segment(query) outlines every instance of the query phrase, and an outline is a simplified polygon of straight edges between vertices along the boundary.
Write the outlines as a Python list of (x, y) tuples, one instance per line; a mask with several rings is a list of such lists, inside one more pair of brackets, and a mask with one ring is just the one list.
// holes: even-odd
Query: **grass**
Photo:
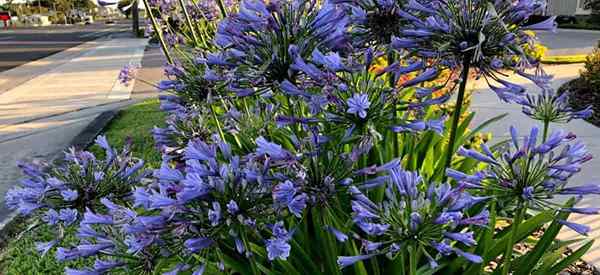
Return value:
[[(132, 150), (135, 157), (143, 159), (149, 167), (155, 168), (160, 165), (161, 157), (160, 153), (155, 149), (153, 137), (150, 132), (154, 126), (162, 127), (165, 123), (165, 113), (159, 110), (159, 100), (153, 99), (136, 104), (120, 112), (107, 126), (104, 132), (110, 144), (117, 149), (121, 149), (127, 140), (130, 139), (132, 143)], [(89, 148), (90, 151), (98, 156), (104, 157), (104, 152), (99, 146), (94, 145)]]
[(544, 64), (569, 64), (580, 63), (584, 63), (586, 60), (587, 55), (569, 55), (565, 56), (546, 56), (542, 58), (541, 62)]
[[(7, 243), (0, 254), (0, 274), (17, 274), (21, 275), (32, 274), (64, 274), (65, 267), (79, 268), (93, 265), (92, 259), (84, 259), (62, 263), (57, 262), (54, 257), (55, 248), (42, 257), (35, 250), (35, 242), (52, 240), (55, 235), (52, 229), (44, 224), (31, 230), (26, 230), (30, 222), (19, 217), (10, 227), (11, 233), (6, 233), (14, 236), (3, 236), (3, 238), (14, 239)], [(148, 166), (157, 168), (160, 163), (160, 155), (155, 149), (153, 140), (150, 130), (155, 126), (164, 125), (165, 114), (158, 109), (159, 104), (158, 100), (149, 100), (132, 106), (120, 112), (107, 126), (104, 133), (112, 145), (117, 148), (121, 148), (127, 138), (131, 138), (133, 155), (147, 161)], [(77, 242), (75, 235), (76, 227), (66, 229), (65, 238), (61, 244), (68, 247)], [(97, 145), (89, 147), (90, 151), (103, 157), (104, 153)]]

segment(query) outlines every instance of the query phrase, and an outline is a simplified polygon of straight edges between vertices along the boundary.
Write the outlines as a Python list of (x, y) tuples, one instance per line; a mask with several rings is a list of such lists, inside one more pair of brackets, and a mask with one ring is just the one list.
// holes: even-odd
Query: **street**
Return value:
[(0, 72), (13, 68), (31, 61), (39, 59), (78, 45), (82, 43), (96, 39), (103, 36), (129, 31), (131, 28), (131, 21), (119, 21), (114, 24), (107, 24), (100, 22), (88, 25), (57, 26), (38, 28), (0, 29)]
[(589, 54), (598, 45), (600, 38), (600, 31), (599, 31), (564, 29), (558, 29), (556, 33), (544, 31), (537, 32), (537, 36), (540, 42), (549, 49), (547, 55), (555, 56), (574, 55)]
[[(117, 79), (120, 70), (127, 64), (139, 66), (146, 55), (145, 50), (148, 40), (134, 37), (131, 32), (131, 22), (123, 21), (113, 25), (98, 23), (90, 25), (64, 26), (29, 29), (0, 29), (0, 222), (8, 216), (9, 212), (4, 203), (4, 193), (23, 176), (16, 166), (16, 161), (50, 160), (56, 157), (69, 146), (70, 142), (97, 117), (104, 111), (118, 109), (139, 100), (140, 94), (147, 97), (155, 96), (153, 87), (138, 88), (141, 82), (135, 82), (127, 86), (122, 85)], [(154, 56), (161, 54), (158, 48), (153, 48)], [(158, 65), (158, 76), (162, 73), (160, 61)]]

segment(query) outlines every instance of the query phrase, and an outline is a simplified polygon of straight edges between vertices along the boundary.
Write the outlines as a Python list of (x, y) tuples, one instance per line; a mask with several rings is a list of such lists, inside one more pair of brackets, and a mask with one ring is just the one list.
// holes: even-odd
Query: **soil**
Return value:
[(600, 127), (600, 90), (598, 87), (590, 88), (587, 84), (583, 79), (579, 78), (571, 81), (565, 84), (559, 89), (559, 93), (566, 91), (570, 91), (569, 103), (573, 109), (578, 110), (584, 109), (588, 106), (592, 105), (594, 113), (587, 121), (599, 127)]
[[(600, 275), (600, 270), (599, 270), (591, 264), (587, 263), (583, 260), (579, 259), (569, 266), (557, 274), (560, 275)], [(534, 248), (533, 244), (526, 242), (522, 242), (515, 244), (514, 249), (516, 255), (523, 255), (530, 251)], [(483, 270), (489, 273), (493, 273), (503, 261), (502, 256), (500, 256), (489, 263)], [(546, 228), (543, 228), (532, 233), (531, 237), (538, 239), (542, 237)], [(568, 246), (562, 256), (562, 259), (566, 258), (574, 252)], [(500, 231), (500, 227), (495, 230)]]

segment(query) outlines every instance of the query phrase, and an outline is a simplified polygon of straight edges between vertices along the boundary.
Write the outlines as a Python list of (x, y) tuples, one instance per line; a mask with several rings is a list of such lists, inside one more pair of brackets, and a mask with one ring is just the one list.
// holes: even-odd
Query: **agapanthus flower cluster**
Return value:
[(128, 64), (121, 69), (118, 76), (118, 79), (122, 85), (128, 86), (132, 80), (134, 80), (137, 74), (138, 69), (139, 71), (139, 66), (137, 65), (132, 64)]
[(355, 1), (337, 0), (333, 3), (345, 4), (348, 10), (349, 14), (351, 29), (350, 27), (351, 42), (354, 47), (358, 49), (368, 46), (379, 46), (388, 45), (394, 37), (400, 36), (403, 28), (410, 22), (407, 18), (412, 18), (415, 16), (408, 13), (404, 8), (407, 1), (401, 0), (363, 0)]
[(217, 88), (212, 82), (198, 75), (203, 75), (205, 71), (205, 66), (194, 62), (184, 62), (180, 64), (167, 64), (164, 69), (167, 79), (159, 82), (158, 87), (159, 91), (168, 94), (172, 94), (180, 97), (176, 101), (175, 99), (169, 100), (173, 103), (192, 105), (198, 106), (207, 100), (210, 95), (216, 94)]
[[(484, 144), (482, 145), (483, 153), (462, 148), (458, 150), (458, 154), (487, 164), (489, 168), (474, 175), (467, 175), (461, 172), (449, 169), (448, 176), (471, 188), (480, 188), (484, 193), (495, 197), (497, 201), (505, 209), (510, 209), (516, 207), (523, 207), (536, 210), (556, 210), (586, 214), (598, 214), (598, 208), (565, 208), (556, 201), (557, 196), (576, 196), (600, 195), (600, 185), (592, 184), (577, 186), (568, 185), (569, 179), (580, 171), (584, 163), (592, 159), (583, 142), (576, 140), (576, 136), (572, 133), (566, 133), (561, 130), (553, 132), (546, 141), (542, 140), (538, 128), (532, 128), (530, 133), (521, 140), (515, 128), (511, 126), (512, 143), (505, 148), (498, 157)], [(562, 220), (564, 224), (582, 234), (588, 233), (589, 228)]]
[(152, 272), (159, 263), (160, 257), (169, 257), (170, 255), (168, 247), (172, 244), (162, 223), (166, 218), (160, 215), (140, 215), (134, 209), (115, 203), (106, 197), (100, 200), (104, 214), (87, 209), (83, 216), (76, 234), (79, 242), (75, 247), (58, 247), (54, 257), (60, 262), (70, 261), (82, 258), (95, 257), (96, 259), (92, 267), (80, 269), (65, 268), (65, 274), (104, 274), (119, 270), (133, 271), (139, 274), (146, 274)]
[(123, 199), (130, 194), (135, 187), (146, 174), (143, 169), (144, 165), (143, 161), (132, 157), (128, 144), (120, 151), (111, 147), (104, 136), (100, 136), (95, 140), (97, 144), (105, 150), (106, 155), (105, 159), (97, 159), (92, 153), (73, 149), (65, 153), (64, 164), (59, 166), (28, 164), (23, 163), (19, 166), (27, 177), (22, 180), (20, 186), (13, 188), (6, 193), (6, 202), (9, 208), (18, 210), (20, 214), (25, 215), (40, 214), (43, 221), (51, 225), (55, 225), (59, 223), (70, 224), (79, 218), (81, 213), (87, 208), (96, 208), (100, 197), (113, 196), (118, 199)]
[[(551, 30), (555, 28), (554, 17), (550, 18), (546, 21), (532, 25), (526, 25), (529, 17), (544, 9), (544, 5), (540, 1), (528, 0), (511, 1), (507, 0), (493, 1), (468, 0), (446, 1), (428, 1), (410, 0), (405, 8), (421, 16), (405, 16), (411, 23), (412, 27), (402, 30), (401, 35), (392, 39), (392, 48), (409, 51), (419, 57), (436, 60), (441, 64), (450, 68), (463, 68), (467, 66), (477, 70), (478, 74), (501, 85), (494, 84), (489, 85), (503, 101), (513, 101), (514, 97), (521, 96), (524, 91), (522, 87), (502, 79), (502, 71), (509, 70), (521, 72), (538, 64), (528, 55), (523, 46), (535, 43), (534, 38), (525, 31), (530, 30)], [(522, 74), (539, 81), (545, 78), (538, 75)]]
[(202, 108), (191, 106), (185, 107), (181, 105), (178, 97), (166, 95), (161, 95), (161, 109), (169, 113), (166, 119), (166, 126), (161, 128), (155, 126), (152, 130), (152, 134), (157, 148), (164, 154), (179, 158), (181, 154), (190, 141), (194, 139), (200, 139), (207, 140), (212, 134), (211, 129), (208, 127), (207, 118), (211, 115)]
[(517, 102), (522, 105), (522, 112), (533, 119), (547, 123), (567, 123), (575, 119), (585, 119), (590, 117), (593, 113), (592, 107), (590, 106), (581, 110), (576, 110), (571, 107), (569, 101), (569, 92), (567, 91), (559, 94), (555, 90), (548, 88), (544, 88), (539, 94), (529, 94), (523, 99)]
[(486, 197), (475, 197), (466, 192), (464, 183), (453, 188), (449, 183), (438, 184), (428, 183), (416, 172), (405, 171), (398, 166), (388, 171), (385, 183), (385, 199), (380, 203), (375, 203), (356, 187), (349, 188), (352, 199), (352, 219), (354, 223), (364, 233), (362, 250), (364, 254), (355, 256), (343, 256), (338, 258), (338, 263), (342, 268), (378, 255), (384, 255), (392, 259), (411, 249), (416, 253), (422, 253), (428, 260), (432, 269), (438, 265), (436, 259), (454, 254), (479, 264), (483, 260), (480, 256), (467, 252), (457, 247), (458, 243), (467, 247), (476, 245), (473, 232), (468, 229), (468, 225), (487, 226), (489, 213), (486, 209), (473, 216), (468, 216), (467, 211), (480, 202), (485, 201)]
[[(381, 135), (376, 129), (390, 129), (395, 132), (420, 132), (430, 130), (440, 133), (443, 131), (445, 117), (430, 117), (425, 120), (423, 115), (429, 106), (442, 104), (449, 99), (449, 95), (434, 97), (435, 88), (426, 88), (406, 89), (434, 79), (439, 72), (434, 68), (425, 69), (422, 61), (411, 60), (405, 66), (398, 62), (391, 64), (378, 73), (370, 71), (375, 59), (384, 54), (369, 48), (363, 53), (345, 58), (340, 57), (338, 53), (330, 52), (325, 54), (316, 49), (312, 52), (312, 62), (306, 62), (297, 52), (296, 47), (290, 47), (290, 53), (294, 58), (292, 69), (299, 72), (298, 79), (299, 85), (285, 79), (280, 85), (280, 89), (288, 96), (297, 99), (307, 105), (310, 113), (303, 117), (296, 117), (296, 121), (305, 120), (319, 120), (319, 115), (324, 114), (324, 118), (320, 122), (334, 124), (334, 128), (342, 130), (348, 138), (355, 133), (362, 135), (366, 133), (376, 139), (380, 139)], [(423, 70), (418, 76), (404, 83), (402, 87), (390, 87), (390, 77), (394, 84), (402, 75)], [(403, 111), (401, 115), (393, 114), (399, 110)]]
[(295, 45), (300, 56), (307, 57), (316, 49), (327, 50), (344, 48), (347, 42), (345, 37), (346, 31), (347, 19), (343, 11), (334, 5), (326, 3), (321, 5), (312, 0), (275, 1), (267, 2), (260, 0), (248, 0), (241, 3), (239, 12), (224, 19), (219, 24), (215, 42), (222, 50), (215, 53), (209, 53), (206, 58), (206, 63), (215, 68), (220, 75), (227, 75), (228, 89), (240, 96), (244, 96), (270, 91), (276, 83), (289, 79), (295, 79), (294, 74), (290, 71), (294, 58), (289, 54), (288, 50), (291, 45)]
[(290, 237), (280, 221), (288, 212), (299, 217), (306, 206), (306, 195), (301, 193), (296, 183), (299, 179), (280, 173), (273, 173), (273, 166), (288, 165), (287, 160), (292, 157), (276, 145), (267, 141), (263, 138), (258, 139), (256, 152), (245, 156), (234, 156), (229, 145), (215, 136), (208, 144), (200, 139), (191, 140), (183, 153), (185, 161), (185, 167), (171, 167), (167, 157), (160, 169), (156, 170), (154, 176), (158, 181), (156, 186), (148, 189), (137, 189), (134, 194), (135, 204), (149, 211), (161, 210), (161, 224), (173, 231), (161, 233), (176, 235), (182, 243), (184, 251), (173, 251), (184, 256), (192, 254), (208, 255), (215, 261), (221, 252), (230, 253), (229, 248), (234, 247), (236, 252), (245, 257), (251, 257), (249, 242), (264, 241), (271, 261), (277, 258), (285, 259), (289, 253), (290, 247), (287, 243)]

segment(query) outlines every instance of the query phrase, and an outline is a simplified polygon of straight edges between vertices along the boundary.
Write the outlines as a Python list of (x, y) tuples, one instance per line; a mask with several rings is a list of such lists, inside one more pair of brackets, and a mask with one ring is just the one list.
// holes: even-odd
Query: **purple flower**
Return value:
[(524, 25), (524, 29), (529, 30), (536, 30), (549, 31), (556, 32), (557, 27), (558, 25), (556, 22), (556, 16), (553, 16), (541, 22), (525, 26)]
[(579, 224), (563, 220), (558, 220), (559, 223), (568, 227), (573, 230), (582, 235), (587, 235), (591, 230), (591, 228), (589, 226), (581, 224)]
[(64, 222), (65, 225), (69, 225), (73, 223), (77, 220), (79, 214), (77, 210), (75, 209), (61, 209), (59, 212), (59, 219)]
[(443, 234), (450, 239), (460, 242), (468, 246), (472, 246), (476, 244), (476, 242), (473, 237), (473, 232), (462, 233), (458, 233), (446, 232)]
[(56, 240), (51, 240), (53, 241), (45, 242), (36, 242), (35, 245), (37, 251), (43, 256), (55, 245), (56, 245), (58, 241)]
[(469, 225), (483, 226), (487, 226), (489, 222), (489, 211), (487, 210), (483, 210), (482, 212), (472, 217), (466, 218), (459, 221), (460, 224)]
[(258, 137), (256, 140), (257, 147), (256, 152), (259, 155), (267, 155), (276, 160), (284, 160), (292, 158), (292, 156), (290, 152), (282, 148), (281, 145), (267, 141), (264, 137)]
[[(352, 215), (354, 223), (365, 233), (368, 246), (366, 252), (374, 255), (383, 254), (393, 258), (399, 251), (396, 244), (401, 242), (403, 246), (420, 246), (425, 243), (445, 257), (455, 253), (468, 259), (474, 259), (477, 255), (465, 254), (460, 251), (455, 251), (451, 241), (457, 241), (468, 246), (477, 245), (471, 231), (454, 232), (459, 224), (474, 224), (478, 225), (487, 224), (488, 212), (483, 212), (469, 220), (464, 218), (466, 210), (480, 202), (483, 198), (474, 197), (464, 191), (464, 186), (460, 185), (454, 189), (450, 184), (445, 183), (438, 186), (424, 182), (420, 175), (416, 172), (405, 171), (398, 167), (394, 167), (388, 171), (390, 175), (385, 190), (385, 196), (383, 202), (376, 204), (372, 202), (356, 188), (349, 188), (352, 198)], [(440, 232), (440, 236), (433, 237), (425, 233), (428, 237), (420, 240), (421, 232)], [(345, 258), (349, 261), (361, 258)], [(373, 241), (369, 240), (370, 236), (377, 239)]]
[(112, 217), (113, 216), (108, 215), (96, 214), (87, 209), (85, 213), (84, 212), (83, 220), (80, 222), (83, 224), (103, 224), (110, 225), (114, 223)]
[(230, 214), (235, 215), (239, 210), (238, 204), (234, 201), (232, 200), (225, 206), (227, 206), (227, 210)]
[(117, 261), (106, 260), (96, 259), (94, 265), (94, 270), (100, 272), (105, 272), (120, 266), (123, 266), (124, 264), (123, 262)]
[(600, 185), (593, 185), (589, 184), (591, 185), (584, 185), (572, 187), (562, 188), (564, 189), (560, 190), (560, 194), (567, 195), (575, 195), (600, 194)]
[(347, 102), (348, 108), (347, 113), (355, 114), (359, 116), (359, 117), (363, 119), (366, 118), (367, 114), (367, 109), (369, 108), (370, 104), (367, 94), (354, 94), (351, 98), (347, 100)]
[(325, 226), (325, 229), (335, 236), (336, 239), (340, 242), (344, 242), (348, 240), (348, 236), (335, 228), (331, 226)]
[(79, 269), (65, 268), (65, 274), (68, 275), (99, 275), (102, 273), (100, 272), (88, 269)]
[(205, 249), (209, 247), (214, 243), (213, 240), (212, 240), (208, 238), (203, 237), (201, 238), (190, 239), (186, 240), (184, 244), (187, 249), (193, 252), (197, 252), (203, 249)]
[(340, 268), (344, 268), (352, 265), (356, 263), (357, 262), (366, 260), (371, 258), (376, 255), (370, 254), (368, 255), (348, 256), (338, 256), (337, 263), (340, 267)]
[(285, 240), (281, 239), (270, 239), (268, 240), (267, 241), (267, 250), (268, 254), (267, 255), (269, 260), (272, 261), (278, 258), (282, 260), (286, 260), (289, 255), (291, 248), (291, 247)]
[(290, 244), (288, 243), (290, 236), (286, 229), (283, 226), (283, 222), (277, 222), (273, 227), (272, 231), (273, 233), (273, 238), (266, 240), (266, 245), (268, 260), (272, 261), (278, 258), (282, 260), (286, 260), (289, 256), (291, 248)]
[(76, 200), (78, 196), (78, 192), (76, 190), (66, 189), (61, 191), (61, 195), (65, 201), (72, 201)]
[(60, 219), (59, 217), (59, 213), (56, 210), (52, 209), (48, 209), (45, 214), (42, 218), (42, 220), (50, 225), (54, 225), (57, 224)]
[(216, 226), (219, 224), (221, 217), (221, 207), (219, 203), (217, 202), (213, 202), (212, 206), (213, 208), (208, 211), (208, 218), (212, 226)]
[(139, 66), (138, 66), (130, 64), (126, 65), (120, 70), (118, 78), (121, 84), (125, 86), (128, 86), (131, 81), (135, 79), (137, 71), (139, 68)]

